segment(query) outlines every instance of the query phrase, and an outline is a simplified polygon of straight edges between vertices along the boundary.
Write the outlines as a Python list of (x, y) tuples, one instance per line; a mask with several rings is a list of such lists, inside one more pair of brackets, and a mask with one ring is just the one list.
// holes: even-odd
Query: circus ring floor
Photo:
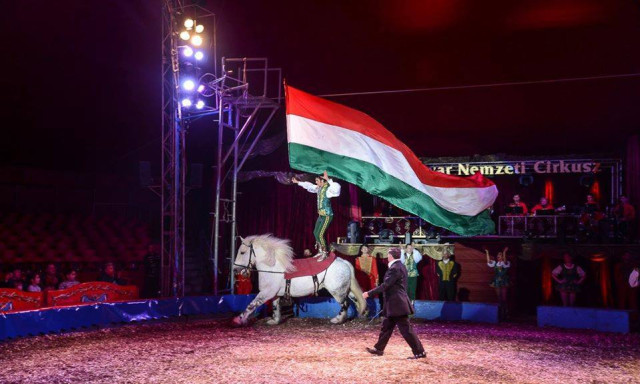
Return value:
[(31, 337), (0, 343), (0, 383), (418, 383), (640, 383), (640, 334), (617, 335), (594, 332), (539, 328), (527, 325), (489, 325), (414, 321), (415, 326), (428, 354), (428, 358), (416, 361), (405, 360), (411, 351), (396, 331), (383, 357), (371, 356), (363, 349), (375, 342), (380, 324), (357, 320), (336, 327), (323, 320), (290, 318), (285, 324), (276, 327), (268, 326), (261, 320), (246, 328), (231, 328), (228, 320), (211, 318), (194, 319), (135, 324), (89, 331)]

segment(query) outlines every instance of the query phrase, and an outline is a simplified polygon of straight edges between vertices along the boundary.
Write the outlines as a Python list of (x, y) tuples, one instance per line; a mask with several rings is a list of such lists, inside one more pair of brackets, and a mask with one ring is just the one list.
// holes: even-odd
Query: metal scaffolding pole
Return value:
[[(238, 174), (256, 146), (275, 113), (279, 108), (280, 96), (281, 72), (280, 68), (269, 68), (267, 58), (221, 58), (222, 77), (211, 76), (208, 85), (216, 96), (218, 109), (218, 140), (216, 154), (216, 185), (211, 246), (211, 250), (214, 278), (214, 294), (220, 292), (219, 281), (219, 265), (221, 256), (225, 256), (229, 263), (228, 291), (234, 292), (233, 260), (236, 251), (237, 235)], [(267, 88), (270, 75), (277, 87), (271, 96)], [(247, 152), (241, 153), (241, 148), (247, 148)], [(232, 69), (230, 65), (238, 65)]]

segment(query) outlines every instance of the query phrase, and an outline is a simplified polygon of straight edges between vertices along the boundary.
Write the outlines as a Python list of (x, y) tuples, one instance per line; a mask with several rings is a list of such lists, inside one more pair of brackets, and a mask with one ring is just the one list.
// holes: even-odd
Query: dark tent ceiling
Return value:
[[(205, 5), (218, 15), (219, 55), (268, 57), (273, 65), (282, 67), (289, 83), (314, 94), (482, 84), (582, 77), (640, 72), (640, 6), (638, 1), (573, 0), (521, 1), (405, 0), (356, 2), (311, 0), (306, 1), (209, 0)], [(89, 2), (80, 0), (15, 2), (2, 1), (2, 36), (5, 55), (2, 65), (2, 112), (6, 135), (1, 146), (3, 162), (58, 167), (101, 169), (159, 154), (160, 1), (132, 0)], [(451, 90), (389, 95), (341, 97), (334, 100), (365, 111), (381, 121), (422, 156), (465, 155), (476, 153), (549, 154), (615, 151), (621, 149), (626, 137), (640, 128), (640, 77), (545, 84)], [(204, 129), (191, 135), (210, 135)]]

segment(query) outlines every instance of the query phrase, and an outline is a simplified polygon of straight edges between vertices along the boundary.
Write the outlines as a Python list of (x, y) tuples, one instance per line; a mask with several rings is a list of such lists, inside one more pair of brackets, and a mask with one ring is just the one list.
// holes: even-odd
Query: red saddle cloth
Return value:
[(295, 259), (293, 260), (293, 264), (296, 268), (296, 271), (292, 272), (285, 273), (285, 279), (291, 279), (299, 277), (310, 276), (316, 275), (322, 272), (328, 268), (336, 259), (336, 255), (332, 252), (326, 259), (321, 262), (317, 262), (317, 258)]

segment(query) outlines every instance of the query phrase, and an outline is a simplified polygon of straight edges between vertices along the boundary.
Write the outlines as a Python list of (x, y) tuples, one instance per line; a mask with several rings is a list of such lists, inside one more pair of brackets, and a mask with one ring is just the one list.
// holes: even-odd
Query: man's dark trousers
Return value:
[(424, 349), (416, 333), (409, 323), (408, 316), (396, 316), (392, 317), (385, 317), (383, 321), (382, 328), (380, 332), (378, 341), (374, 347), (380, 351), (384, 351), (396, 325), (397, 325), (402, 336), (411, 348), (414, 355), (424, 352)]

